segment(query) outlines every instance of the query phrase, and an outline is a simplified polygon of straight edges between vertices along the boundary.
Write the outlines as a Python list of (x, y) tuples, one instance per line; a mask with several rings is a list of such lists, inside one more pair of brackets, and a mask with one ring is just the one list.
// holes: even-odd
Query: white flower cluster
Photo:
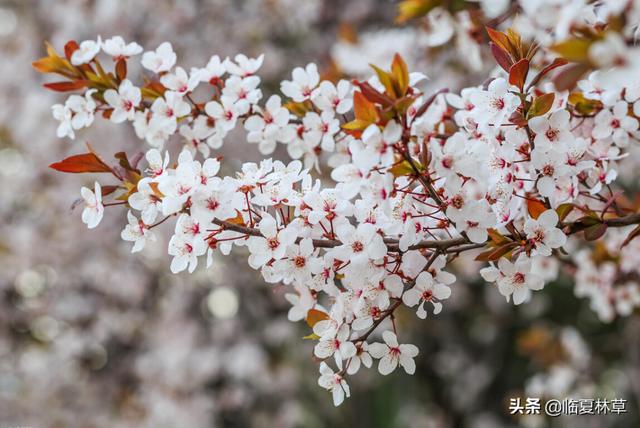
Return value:
[[(629, 227), (612, 231), (607, 235), (607, 239), (599, 249), (602, 253), (598, 256), (593, 252), (581, 250), (575, 255), (576, 271), (576, 285), (575, 292), (577, 296), (589, 298), (591, 307), (601, 320), (605, 322), (611, 322), (617, 316), (630, 316), (636, 308), (640, 306), (640, 285), (637, 278), (640, 273), (640, 241), (634, 240), (625, 246), (623, 242), (630, 231)], [(615, 259), (619, 259), (619, 263), (616, 263)]]
[[(440, 313), (456, 278), (444, 268), (461, 253), (476, 248), (490, 249), (479, 257), (492, 263), (480, 272), (508, 300), (520, 305), (555, 275), (551, 258), (561, 256), (569, 234), (584, 230), (591, 237), (607, 225), (609, 208), (618, 208), (609, 187), (616, 177), (616, 163), (639, 138), (637, 109), (640, 92), (628, 82), (627, 74), (640, 69), (632, 60), (599, 70), (579, 83), (583, 98), (596, 106), (597, 114), (581, 114), (566, 92), (555, 91), (549, 84), (535, 81), (526, 90), (500, 75), (485, 86), (466, 88), (459, 94), (425, 94), (417, 87), (425, 76), (408, 72), (400, 60), (394, 60), (391, 73), (376, 69), (376, 75), (364, 82), (322, 82), (315, 64), (293, 70), (292, 79), (280, 83), (285, 98), (273, 94), (263, 107), (258, 71), (263, 61), (239, 55), (232, 60), (213, 56), (205, 67), (186, 70), (175, 66), (176, 56), (168, 42), (142, 55), (142, 65), (158, 78), (140, 88), (122, 76), (118, 85), (97, 97), (94, 89), (54, 107), (54, 116), (62, 122), (57, 134), (73, 136), (73, 130), (90, 125), (98, 108), (113, 122), (132, 121), (138, 136), (154, 147), (146, 153), (147, 169), (127, 186), (128, 222), (121, 235), (139, 251), (154, 236), (150, 229), (170, 218), (178, 218), (168, 247), (172, 272), (194, 271), (203, 256), (210, 265), (216, 250), (227, 256), (234, 245), (248, 248), (250, 266), (261, 272), (266, 282), (291, 285), (289, 320), (305, 320), (313, 327), (314, 355), (321, 360), (319, 385), (332, 391), (336, 406), (351, 394), (345, 378), (379, 359), (378, 371), (386, 376), (399, 365), (409, 374), (415, 371), (416, 346), (399, 343), (394, 327), (383, 324), (383, 343), (370, 342), (370, 335), (402, 305), (416, 309), (417, 317)], [(293, 160), (289, 163), (268, 159), (258, 163), (245, 163), (235, 176), (219, 177), (220, 159), (208, 156), (240, 122), (244, 124), (248, 142), (257, 144), (263, 155), (273, 152), (277, 143), (284, 144)], [(72, 56), (72, 64), (91, 64), (100, 48), (120, 61), (141, 52), (137, 45), (117, 39), (82, 42)], [(93, 191), (82, 189), (86, 205), (82, 219), (91, 228), (98, 225), (104, 210), (100, 185)], [(176, 132), (187, 141), (174, 166), (160, 150)], [(326, 153), (335, 187), (327, 187), (309, 174)], [(625, 305), (617, 304), (621, 315), (639, 304), (637, 286)], [(622, 44), (624, 58), (639, 58), (638, 48)], [(195, 102), (207, 89), (207, 102)], [(591, 271), (578, 275), (590, 278), (594, 276)], [(336, 370), (327, 364), (332, 357)]]

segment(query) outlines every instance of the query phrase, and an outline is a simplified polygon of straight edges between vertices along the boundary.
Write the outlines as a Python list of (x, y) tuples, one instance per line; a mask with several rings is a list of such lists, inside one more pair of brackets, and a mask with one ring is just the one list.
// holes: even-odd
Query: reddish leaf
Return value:
[(108, 195), (114, 192), (119, 189), (119, 186), (111, 185), (104, 185), (102, 186), (101, 187), (101, 193), (103, 197)]
[(423, 139), (420, 145), (420, 151), (418, 156), (420, 163), (420, 164), (428, 166), (431, 162), (432, 157), (431, 152), (429, 149), (429, 141), (426, 137), (425, 139)]
[[(397, 100), (396, 100), (393, 106), (394, 111), (400, 114), (400, 116), (404, 116), (407, 110), (412, 106), (415, 101), (417, 97), (412, 95), (407, 95)], [(390, 117), (384, 116), (388, 119)]]
[(640, 225), (638, 225), (630, 232), (624, 242), (622, 243), (621, 248), (625, 247), (627, 245), (634, 239), (638, 236), (640, 235)]
[(487, 34), (492, 42), (500, 49), (508, 53), (510, 49), (510, 42), (508, 37), (506, 34), (488, 27), (486, 27)]
[(310, 327), (313, 328), (316, 323), (323, 320), (329, 319), (329, 315), (326, 313), (322, 311), (314, 309), (310, 309), (307, 313), (306, 319), (305, 320)]
[(384, 107), (388, 107), (393, 105), (393, 100), (386, 95), (381, 93), (374, 88), (367, 82), (356, 82), (355, 83), (360, 89), (362, 93), (369, 101), (380, 104)]
[[(238, 210), (236, 208), (237, 216), (231, 219), (226, 219), (225, 221), (235, 224), (243, 226), (245, 226), (244, 218), (243, 217), (242, 213)], [(152, 184), (152, 188), (156, 194), (162, 195), (162, 194), (158, 189), (156, 184), (155, 188)]]
[(604, 235), (607, 230), (607, 225), (603, 223), (599, 223), (591, 226), (585, 229), (584, 234), (586, 241), (594, 241), (598, 239)]
[(514, 111), (509, 118), (509, 122), (515, 124), (518, 128), (522, 128), (526, 126), (528, 122), (527, 121), (525, 117), (523, 116), (522, 111), (518, 109), (518, 110)]
[(519, 245), (515, 242), (510, 242), (500, 246), (494, 249), (489, 250), (482, 253), (478, 255), (475, 259), (477, 261), (495, 261), (499, 259), (503, 256), (507, 254)]
[(553, 79), (554, 85), (558, 91), (571, 90), (575, 87), (577, 83), (589, 69), (589, 66), (582, 64), (573, 64), (567, 67), (557, 74)]
[(575, 232), (583, 230), (587, 228), (602, 223), (596, 213), (592, 215), (587, 215), (582, 217), (571, 223), (571, 232)]
[(522, 91), (523, 90), (526, 79), (529, 69), (529, 61), (526, 59), (522, 59), (510, 67), (509, 72), (509, 83), (517, 87)]
[(142, 89), (142, 95), (146, 97), (157, 98), (163, 95), (166, 89), (159, 81), (148, 81)]
[(515, 237), (520, 237), (520, 233), (519, 232), (512, 221), (511, 221), (505, 225), (505, 228)]
[(439, 90), (434, 93), (428, 98), (425, 101), (418, 109), (415, 114), (415, 117), (421, 117), (433, 103), (436, 99), (438, 95), (449, 92), (448, 88), (444, 88)]
[(545, 210), (546, 212), (547, 208), (543, 202), (539, 200), (530, 198), (528, 199), (527, 200), (527, 207), (529, 215), (536, 220)]
[(115, 69), (117, 78), (121, 81), (125, 79), (127, 75), (127, 63), (125, 58), (122, 58), (117, 61)]
[(59, 92), (66, 92), (75, 91), (87, 87), (91, 81), (85, 80), (75, 80), (77, 81), (61, 82), (56, 82), (44, 84), (43, 86), (49, 89)]
[(83, 173), (94, 172), (92, 173), (112, 172), (111, 168), (107, 165), (97, 156), (93, 153), (84, 153), (86, 154), (74, 155), (69, 157), (59, 162), (49, 165), (50, 168), (63, 172), (72, 173)]
[(115, 158), (119, 160), (119, 165), (126, 170), (139, 173), (140, 171), (133, 167), (130, 162), (125, 152), (119, 152), (114, 155)]
[(79, 47), (78, 43), (74, 40), (71, 40), (66, 43), (64, 47), (65, 56), (70, 62), (72, 54), (79, 48)]
[(491, 51), (498, 64), (503, 69), (508, 72), (513, 63), (508, 53), (493, 43), (490, 44)]
[(131, 166), (127, 156), (125, 152), (117, 152), (114, 156), (115, 158), (119, 160), (119, 165), (126, 170), (134, 170)]
[(557, 68), (568, 64), (568, 61), (562, 58), (556, 58), (552, 63), (548, 65), (539, 72), (532, 80), (529, 85), (529, 89), (530, 88), (536, 85), (541, 79), (543, 77), (551, 71)]
[(375, 123), (378, 119), (378, 115), (374, 104), (367, 100), (365, 96), (360, 92), (354, 92), (354, 111), (356, 119), (365, 122), (370, 123)]

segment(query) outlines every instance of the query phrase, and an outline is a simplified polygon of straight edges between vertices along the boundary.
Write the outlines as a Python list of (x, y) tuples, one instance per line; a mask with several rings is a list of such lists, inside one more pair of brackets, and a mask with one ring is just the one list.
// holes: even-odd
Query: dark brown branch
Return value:
[[(464, 238), (453, 238), (455, 239), (435, 240), (423, 240), (416, 244), (409, 246), (408, 250), (427, 248), (446, 250), (447, 248), (463, 244), (467, 242)], [(245, 234), (251, 236), (256, 236), (261, 237), (263, 236), (258, 229), (239, 225), (234, 223), (217, 219), (212, 220), (217, 225), (229, 230)], [(342, 242), (338, 240), (322, 239), (313, 239), (313, 244), (315, 248), (332, 248), (342, 245)], [(399, 240), (392, 238), (383, 239), (389, 251), (399, 252)]]
[(638, 214), (633, 214), (623, 217), (607, 219), (603, 220), (603, 223), (610, 227), (622, 227), (635, 224), (640, 224), (640, 213), (636, 213)]
[[(425, 249), (433, 249), (449, 253), (456, 253), (484, 247), (487, 242), (481, 243), (471, 243), (463, 237), (439, 240), (423, 240), (415, 244), (408, 247), (408, 250)], [(251, 236), (263, 237), (258, 229), (240, 225), (231, 222), (218, 219), (212, 221), (217, 225), (225, 229)], [(623, 217), (606, 219), (602, 222), (609, 227), (624, 227), (629, 225), (640, 224), (640, 213)], [(313, 244), (315, 248), (333, 248), (342, 245), (342, 242), (338, 240), (322, 239), (313, 239)], [(388, 250), (392, 252), (399, 252), (399, 240), (394, 238), (383, 238)], [(570, 227), (575, 224), (571, 222), (557, 225), (560, 227)]]

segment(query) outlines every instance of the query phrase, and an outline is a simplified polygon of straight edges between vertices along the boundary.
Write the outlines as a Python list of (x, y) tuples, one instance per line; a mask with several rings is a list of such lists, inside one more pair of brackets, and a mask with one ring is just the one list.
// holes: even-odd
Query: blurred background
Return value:
[[(422, 322), (407, 310), (397, 320), (407, 340), (421, 348), (414, 377), (398, 371), (385, 378), (372, 369), (349, 379), (353, 397), (335, 409), (328, 393), (317, 386), (317, 365), (312, 358), (313, 343), (302, 339), (309, 327), (289, 323), (283, 287), (265, 285), (248, 266), (244, 254), (216, 260), (211, 270), (199, 269), (193, 274), (171, 275), (164, 240), (131, 257), (129, 245), (118, 238), (125, 212), (109, 212), (97, 231), (87, 231), (72, 207), (80, 186), (93, 184), (92, 177), (57, 174), (46, 165), (82, 150), (85, 140), (104, 152), (144, 150), (130, 128), (100, 120), (73, 141), (57, 139), (50, 106), (65, 97), (45, 90), (30, 63), (44, 54), (43, 41), (48, 40), (60, 51), (66, 41), (118, 35), (152, 50), (163, 41), (171, 41), (183, 67), (203, 66), (211, 55), (267, 54), (261, 71), (266, 95), (277, 90), (279, 81), (289, 76), (291, 68), (314, 60), (327, 75), (363, 75), (369, 62), (386, 66), (394, 52), (400, 51), (414, 69), (428, 74), (433, 89), (480, 83), (492, 65), (482, 50), (465, 51), (465, 45), (432, 47), (434, 34), (422, 25), (395, 25), (396, 4), (383, 0), (0, 0), (0, 387), (0, 426), (59, 427), (506, 427), (640, 427), (640, 320), (637, 315), (604, 324), (574, 292), (568, 275), (548, 285), (527, 305), (515, 308), (477, 277), (478, 264), (468, 259), (459, 260), (453, 295), (443, 314)], [(627, 414), (552, 418), (508, 415), (510, 397), (556, 397), (626, 398)], [(242, 143), (242, 131), (226, 142), (223, 151), (229, 173), (244, 161), (260, 159), (256, 146)], [(473, 25), (467, 35), (475, 38)]]

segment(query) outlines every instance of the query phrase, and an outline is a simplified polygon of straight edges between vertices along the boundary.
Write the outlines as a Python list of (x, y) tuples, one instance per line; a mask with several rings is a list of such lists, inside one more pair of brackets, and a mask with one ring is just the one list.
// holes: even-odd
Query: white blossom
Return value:
[(101, 37), (98, 36), (97, 40), (85, 40), (79, 44), (79, 48), (75, 50), (71, 56), (71, 63), (76, 66), (89, 63), (93, 60), (100, 51), (102, 43)]
[(155, 51), (148, 51), (143, 54), (141, 63), (144, 68), (155, 73), (167, 72), (175, 65), (177, 57), (173, 50), (171, 43), (167, 42), (163, 42)]
[(419, 351), (415, 345), (409, 344), (398, 344), (397, 337), (392, 331), (387, 330), (382, 333), (384, 343), (373, 343), (369, 345), (369, 352), (373, 358), (380, 359), (378, 366), (379, 372), (383, 375), (387, 375), (394, 371), (399, 364), (403, 368), (407, 374), (413, 374), (415, 371), (415, 363), (413, 359), (418, 355)]
[(126, 120), (133, 120), (135, 116), (135, 108), (140, 104), (141, 98), (141, 93), (140, 89), (134, 86), (130, 80), (126, 79), (120, 84), (118, 91), (111, 89), (105, 91), (104, 96), (106, 102), (114, 109), (109, 119), (115, 123), (120, 123)]
[(81, 187), (81, 195), (84, 201), (85, 207), (82, 213), (82, 221), (86, 224), (89, 229), (95, 228), (102, 220), (104, 213), (104, 207), (102, 201), (102, 190), (99, 183), (95, 182), (94, 192), (85, 187)]
[(121, 58), (128, 58), (142, 53), (143, 49), (138, 43), (132, 42), (127, 44), (121, 36), (115, 36), (111, 38), (106, 40), (102, 44), (102, 48), (104, 52), (113, 57), (118, 59)]

